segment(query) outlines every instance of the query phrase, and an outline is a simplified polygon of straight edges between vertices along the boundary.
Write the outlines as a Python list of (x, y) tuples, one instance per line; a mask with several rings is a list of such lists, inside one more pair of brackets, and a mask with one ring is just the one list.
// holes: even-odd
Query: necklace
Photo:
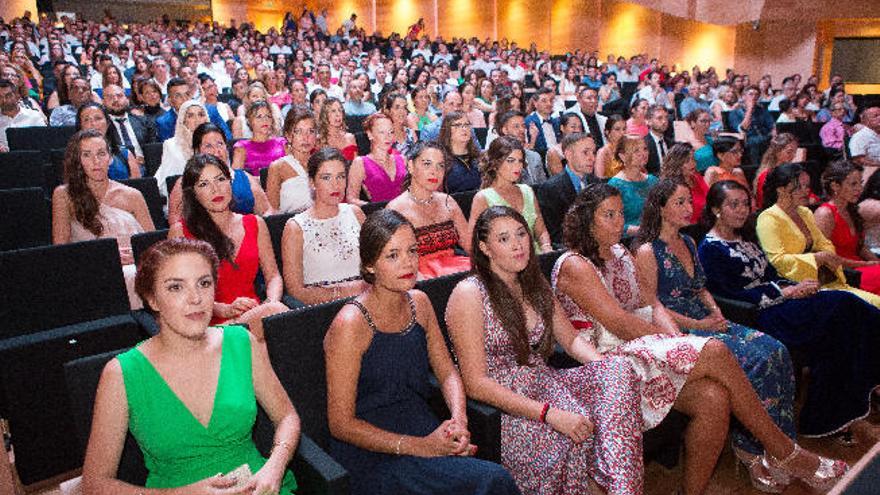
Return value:
[(434, 198), (432, 193), (428, 198), (424, 199), (419, 199), (412, 193), (411, 189), (407, 189), (408, 194), (414, 202), (420, 205), (429, 205), (433, 203)]

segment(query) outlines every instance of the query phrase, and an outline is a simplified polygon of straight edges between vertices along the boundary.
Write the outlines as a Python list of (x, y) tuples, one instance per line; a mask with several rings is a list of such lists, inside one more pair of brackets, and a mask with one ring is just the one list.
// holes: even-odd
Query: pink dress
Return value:
[[(594, 423), (594, 432), (584, 443), (576, 444), (548, 424), (517, 416), (502, 413), (501, 426), (502, 464), (507, 468), (523, 493), (542, 495), (589, 495), (588, 475), (614, 495), (634, 495), (643, 493), (642, 420), (639, 412), (638, 380), (630, 364), (625, 359), (611, 358), (569, 369), (551, 369), (537, 352), (531, 352), (526, 366), (517, 364), (510, 336), (494, 313), (487, 291), (480, 280), (473, 275), (461, 283), (477, 284), (483, 297), (486, 364), (489, 377), (514, 392), (540, 402), (549, 402), (552, 407), (584, 415)], [(545, 328), (540, 323), (528, 332), (531, 343), (538, 343)]]
[(258, 142), (248, 139), (238, 141), (234, 144), (233, 148), (243, 148), (246, 152), (245, 169), (254, 176), (259, 176), (261, 169), (266, 168), (274, 161), (286, 155), (285, 147), (286, 139), (279, 137), (274, 137), (262, 142)]
[(367, 191), (371, 202), (390, 201), (400, 194), (403, 181), (407, 174), (404, 157), (394, 152), (392, 156), (395, 163), (395, 177), (392, 179), (380, 165), (368, 156), (362, 156), (365, 175), (363, 182), (363, 186)]
[[(704, 345), (710, 339), (696, 336), (675, 337), (666, 335), (649, 335), (628, 341), (624, 341), (615, 336), (592, 317), (584, 312), (572, 299), (557, 289), (558, 276), (562, 266), (568, 258), (580, 255), (568, 250), (557, 261), (551, 274), (551, 283), (562, 307), (574, 326), (589, 337), (598, 350), (607, 356), (619, 356), (630, 361), (638, 376), (641, 395), (641, 409), (645, 430), (655, 427), (663, 420), (670, 410), (694, 366)], [(640, 295), (633, 258), (620, 244), (612, 248), (615, 259), (607, 263), (603, 270), (596, 271), (609, 292), (626, 311), (648, 319), (650, 308), (640, 308)], [(586, 261), (596, 268), (587, 258), (581, 257)]]
[[(826, 202), (822, 206), (829, 208), (833, 213), (835, 222), (835, 226), (829, 239), (834, 245), (838, 255), (844, 258), (859, 261), (863, 261), (859, 254), (859, 243), (860, 239), (853, 233), (845, 219), (841, 216), (836, 206), (830, 202)], [(880, 264), (855, 268), (861, 273), (860, 288), (876, 294), (880, 294)]]

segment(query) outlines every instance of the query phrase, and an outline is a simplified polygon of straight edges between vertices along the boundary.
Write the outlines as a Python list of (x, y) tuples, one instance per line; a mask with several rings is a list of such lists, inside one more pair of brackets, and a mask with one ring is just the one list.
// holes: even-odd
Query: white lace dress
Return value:
[(295, 221), (301, 228), (303, 235), (303, 281), (305, 286), (325, 286), (360, 278), (359, 236), (361, 227), (352, 205), (341, 203), (337, 216), (326, 219), (315, 219), (308, 210), (296, 215), (289, 221)]

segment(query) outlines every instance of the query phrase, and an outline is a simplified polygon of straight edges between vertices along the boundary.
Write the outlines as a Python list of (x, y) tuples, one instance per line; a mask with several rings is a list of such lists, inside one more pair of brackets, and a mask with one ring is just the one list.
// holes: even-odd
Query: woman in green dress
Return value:
[[(218, 263), (214, 250), (206, 242), (177, 238), (158, 243), (143, 255), (134, 287), (157, 318), (161, 332), (113, 360), (104, 368), (98, 388), (91, 432), (83, 470), (83, 492), (102, 495), (243, 493), (252, 494), (291, 494), (297, 483), (286, 468), (295, 450), (300, 434), (300, 419), (272, 369), (264, 346), (256, 345), (253, 336), (240, 326), (210, 327)], [(115, 479), (126, 435), (129, 428), (143, 452), (148, 474), (145, 489)], [(274, 445), (269, 459), (263, 458), (252, 441), (252, 432), (259, 402), (275, 425)]]

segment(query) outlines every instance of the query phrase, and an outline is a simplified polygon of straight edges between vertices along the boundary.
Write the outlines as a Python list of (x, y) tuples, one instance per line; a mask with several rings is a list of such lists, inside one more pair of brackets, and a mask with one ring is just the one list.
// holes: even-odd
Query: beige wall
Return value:
[(36, 0), (0, 0), (0, 17), (7, 21), (17, 17), (21, 17), (26, 10), (30, 10), (32, 14), (32, 19), (35, 19), (37, 14), (36, 4)]

